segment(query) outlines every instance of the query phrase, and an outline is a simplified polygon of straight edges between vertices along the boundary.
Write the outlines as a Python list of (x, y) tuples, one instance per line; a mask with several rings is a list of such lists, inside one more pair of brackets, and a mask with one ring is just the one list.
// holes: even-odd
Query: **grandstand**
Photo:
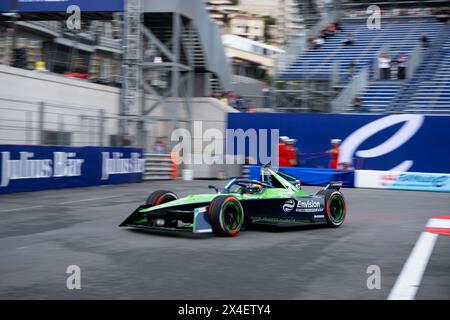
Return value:
[[(433, 15), (434, 9), (422, 10), (407, 8), (415, 14), (395, 15), (397, 9), (389, 7), (385, 12), (380, 29), (368, 29), (367, 24), (367, 14), (362, 10), (358, 11), (346, 10), (345, 15), (339, 19), (342, 30), (333, 36), (326, 38), (324, 44), (316, 48), (311, 41), (319, 36), (325, 25), (319, 21), (308, 35), (307, 44), (285, 68), (279, 69), (278, 80), (285, 83), (287, 87), (302, 87), (297, 112), (308, 112), (315, 111), (304, 107), (305, 98), (311, 97), (303, 93), (309, 87), (317, 93), (319, 87), (328, 82), (330, 88), (321, 102), (323, 106), (319, 112), (361, 112), (380, 113), (403, 112), (434, 113), (450, 113), (450, 92), (448, 87), (450, 78), (450, 57), (449, 44), (450, 26), (439, 16)], [(406, 79), (398, 79), (396, 64), (391, 62), (391, 78), (381, 80), (378, 69), (378, 57), (385, 52), (393, 61), (401, 54), (407, 55), (408, 59)], [(354, 97), (361, 97), (361, 104), (357, 109), (352, 106)], [(428, 46), (424, 46), (421, 41), (422, 34), (428, 37)], [(351, 35), (353, 42), (345, 46), (344, 41)], [(296, 111), (291, 106), (290, 111)]]
[(443, 47), (439, 47), (435, 49), (438, 53), (430, 61), (427, 65), (434, 67), (424, 71), (416, 72), (417, 77), (423, 81), (415, 80), (417, 83), (417, 88), (411, 96), (404, 96), (403, 99), (409, 99), (407, 106), (403, 111), (408, 112), (441, 113), (441, 112), (450, 113), (450, 40), (447, 40)]

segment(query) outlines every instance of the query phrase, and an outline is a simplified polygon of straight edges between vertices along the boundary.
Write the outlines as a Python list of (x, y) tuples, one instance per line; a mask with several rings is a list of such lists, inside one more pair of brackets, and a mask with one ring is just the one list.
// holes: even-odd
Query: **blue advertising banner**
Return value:
[(366, 170), (355, 170), (355, 186), (359, 188), (368, 188), (385, 189), (404, 190), (425, 191), (444, 192), (450, 192), (450, 174), (407, 172), (381, 171)]
[(0, 145), (0, 194), (5, 193), (22, 192), (66, 188), (141, 182), (143, 177), (144, 167), (143, 150), (138, 148), (112, 147), (77, 147)]
[[(257, 114), (229, 113), (228, 118), (228, 128), (233, 130), (240, 129), (246, 131), (250, 129), (279, 129), (279, 135), (297, 139), (296, 146), (299, 150), (299, 161), (301, 167), (328, 168), (329, 157), (325, 152), (330, 149), (330, 139), (341, 139), (342, 143), (340, 148), (339, 163), (346, 164), (348, 168), (362, 169), (367, 170), (427, 172), (450, 173), (450, 117), (444, 116), (427, 116), (418, 114), (378, 115), (313, 114), (297, 114), (265, 113)], [(236, 146), (233, 150), (226, 150), (229, 154), (238, 154)], [(266, 142), (270, 146), (270, 139)]]
[(9, 12), (13, 11), (22, 12), (66, 12), (67, 8), (72, 5), (76, 5), (80, 7), (81, 11), (90, 12), (121, 12), (124, 8), (124, 0), (0, 0), (0, 12)]

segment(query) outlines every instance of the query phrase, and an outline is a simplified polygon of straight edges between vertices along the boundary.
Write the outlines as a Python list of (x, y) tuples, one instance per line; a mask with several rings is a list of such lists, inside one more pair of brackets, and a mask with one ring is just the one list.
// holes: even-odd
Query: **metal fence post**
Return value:
[(99, 109), (99, 120), (98, 118), (99, 125), (98, 138), (99, 142), (99, 146), (103, 146), (104, 144), (105, 123), (105, 113), (103, 109)]
[(33, 144), (32, 140), (32, 118), (33, 112), (31, 111), (25, 111), (26, 123), (26, 127), (25, 131), (26, 137), (26, 143), (30, 145)]
[(59, 114), (58, 117), (58, 127), (57, 142), (60, 146), (65, 144), (64, 141), (64, 116), (63, 114)]
[(40, 145), (45, 144), (44, 138), (45, 118), (45, 104), (44, 102), (40, 102), (39, 105), (39, 143), (42, 144)]

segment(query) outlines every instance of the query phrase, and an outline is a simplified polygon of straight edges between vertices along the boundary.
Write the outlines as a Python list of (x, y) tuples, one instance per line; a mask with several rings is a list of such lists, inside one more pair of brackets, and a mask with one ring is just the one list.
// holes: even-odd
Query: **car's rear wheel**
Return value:
[(227, 236), (229, 237), (234, 236), (241, 230), (244, 220), (244, 211), (241, 204), (239, 200), (233, 196), (219, 196), (213, 199), (209, 207), (209, 216), (212, 229), (215, 234), (219, 236)]
[(325, 205), (327, 225), (331, 227), (339, 227), (344, 221), (346, 217), (346, 213), (347, 209), (345, 200), (341, 192), (334, 190), (322, 190), (316, 194), (320, 194), (324, 195), (325, 199)]
[(172, 201), (177, 200), (178, 198), (176, 194), (170, 191), (163, 190), (159, 190), (150, 194), (147, 199), (145, 203), (146, 204), (154, 206), (158, 205)]

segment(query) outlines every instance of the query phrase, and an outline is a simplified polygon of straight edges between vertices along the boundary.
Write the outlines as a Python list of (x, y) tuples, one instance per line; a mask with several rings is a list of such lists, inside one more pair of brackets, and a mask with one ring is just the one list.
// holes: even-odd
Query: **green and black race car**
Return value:
[(161, 190), (153, 192), (147, 199), (145, 204), (138, 207), (120, 226), (147, 229), (154, 229), (172, 231), (189, 231), (195, 233), (212, 232), (219, 236), (235, 236), (245, 225), (254, 224), (300, 225), (323, 224), (332, 227), (338, 227), (343, 223), (346, 216), (346, 202), (340, 190), (342, 183), (338, 182), (332, 182), (323, 189), (315, 194), (307, 194), (302, 190), (299, 182), (294, 178), (280, 172), (276, 172), (270, 168), (261, 168), (261, 175), (260, 180), (239, 179), (232, 179), (220, 193), (216, 187), (208, 186), (215, 190), (216, 194), (206, 194), (190, 195), (179, 199), (175, 193)]

